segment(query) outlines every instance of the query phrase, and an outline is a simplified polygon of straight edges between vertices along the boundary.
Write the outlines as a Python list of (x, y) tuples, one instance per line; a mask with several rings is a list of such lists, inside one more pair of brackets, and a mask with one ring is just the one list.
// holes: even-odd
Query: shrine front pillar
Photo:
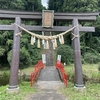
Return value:
[[(19, 62), (20, 47), (20, 35), (16, 36), (16, 34), (20, 32), (20, 28), (19, 27), (15, 25), (14, 33), (13, 38), (13, 43), (12, 56), (11, 65), (10, 72), (9, 87), (7, 89), (7, 93), (12, 93), (15, 92), (13, 93), (19, 92), (18, 81), (18, 76)], [(21, 19), (18, 17), (15, 18), (15, 23), (19, 25), (21, 25)]]
[(78, 19), (73, 19), (73, 26), (77, 26), (76, 27), (73, 31), (73, 34), (78, 37), (74, 38), (73, 42), (74, 56), (74, 60), (75, 74), (75, 86), (73, 86), (77, 89), (80, 88), (78, 89), (83, 88), (84, 88), (83, 79), (82, 69), (81, 56), (80, 45), (80, 41), (79, 30)]

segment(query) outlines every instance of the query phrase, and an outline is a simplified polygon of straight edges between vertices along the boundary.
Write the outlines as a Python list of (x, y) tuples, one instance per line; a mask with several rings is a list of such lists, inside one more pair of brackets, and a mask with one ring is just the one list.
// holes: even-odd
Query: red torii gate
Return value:
[[(94, 32), (96, 28), (92, 27), (79, 26), (78, 22), (85, 21), (91, 21), (96, 20), (96, 16), (100, 14), (98, 13), (54, 13), (54, 21), (68, 21), (72, 22), (72, 26), (55, 26), (52, 28), (44, 28), (40, 26), (33, 26), (25, 25), (21, 25), (21, 20), (41, 20), (42, 22), (42, 12), (26, 12), (14, 11), (0, 10), (0, 19), (15, 19), (15, 23), (22, 26), (23, 27), (28, 30), (32, 31), (42, 31), (47, 32), (54, 31), (52, 32), (59, 31), (65, 31), (73, 27), (73, 26), (77, 26), (76, 27), (73, 31), (73, 34), (78, 36), (78, 38), (76, 38), (73, 40), (74, 56), (75, 75), (75, 88), (84, 88), (82, 72), (81, 54), (80, 51), (80, 43), (79, 32)], [(19, 89), (18, 84), (18, 75), (19, 63), (19, 59), (20, 43), (20, 36), (16, 36), (16, 34), (20, 32), (20, 28), (17, 26), (13, 24), (9, 25), (0, 25), (0, 30), (12, 30), (14, 31), (13, 42), (13, 50), (11, 66), (10, 74), (9, 87), (8, 86), (7, 91), (14, 92), (18, 92)]]

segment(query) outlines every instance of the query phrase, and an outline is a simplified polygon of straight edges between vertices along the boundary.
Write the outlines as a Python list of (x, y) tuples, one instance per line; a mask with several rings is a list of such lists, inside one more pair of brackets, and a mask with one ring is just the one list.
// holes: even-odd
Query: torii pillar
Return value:
[[(19, 62), (20, 46), (20, 36), (16, 36), (16, 34), (20, 32), (20, 28), (17, 26), (15, 26), (13, 39), (13, 43), (12, 56), (11, 66), (10, 73), (9, 87), (7, 89), (7, 93), (18, 93), (19, 92), (18, 81), (18, 76)], [(16, 17), (15, 19), (15, 23), (19, 25), (21, 24), (21, 20), (20, 17)]]
[(73, 34), (79, 37), (74, 38), (73, 42), (74, 56), (74, 60), (75, 74), (75, 86), (74, 86), (76, 89), (85, 88), (83, 83), (83, 79), (82, 68), (81, 58), (80, 45), (80, 41), (79, 30), (78, 19), (76, 18), (77, 19), (73, 19), (73, 26), (77, 26), (76, 27), (73, 31)]

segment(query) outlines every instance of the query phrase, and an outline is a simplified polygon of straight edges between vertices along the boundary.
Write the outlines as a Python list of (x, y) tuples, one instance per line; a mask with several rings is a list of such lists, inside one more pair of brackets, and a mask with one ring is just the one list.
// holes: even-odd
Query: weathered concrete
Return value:
[(65, 88), (65, 86), (63, 82), (59, 81), (39, 81), (36, 83), (36, 87), (39, 89), (55, 89), (53, 90)]
[(15, 93), (13, 94), (17, 93), (15, 94), (19, 93), (19, 87), (11, 89), (7, 88), (6, 91), (8, 94), (12, 94)]
[(83, 90), (87, 88), (84, 86), (85, 87), (81, 86), (83, 87), (78, 87), (74, 86), (74, 89), (80, 91), (85, 91)]
[(38, 93), (31, 95), (27, 98), (24, 100), (67, 100), (67, 98), (66, 98), (60, 93), (56, 90), (55, 90), (49, 89), (51, 90), (42, 90)]
[(61, 81), (59, 74), (57, 70), (57, 69), (52, 66), (47, 66), (49, 67), (46, 67), (43, 69), (41, 71), (38, 78), (38, 81)]
[(61, 82), (61, 79), (60, 74), (59, 74), (57, 69), (52, 66), (47, 66), (49, 67), (44, 67), (46, 68), (42, 69), (39, 75), (37, 83), (35, 84), (37, 88), (42, 89), (58, 89), (66, 87), (65, 86), (63, 82)]

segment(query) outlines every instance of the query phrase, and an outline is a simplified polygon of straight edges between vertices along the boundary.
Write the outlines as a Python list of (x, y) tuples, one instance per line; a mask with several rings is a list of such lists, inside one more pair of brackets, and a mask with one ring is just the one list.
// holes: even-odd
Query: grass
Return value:
[[(97, 67), (99, 66), (96, 64), (92, 65), (88, 64), (84, 65), (82, 65), (83, 69), (83, 73), (88, 77), (89, 77), (90, 80), (87, 82), (85, 84), (86, 89), (82, 90), (84, 91), (79, 91), (74, 89), (74, 84), (71, 82), (68, 83), (68, 87), (67, 87), (64, 89), (62, 89), (62, 93), (66, 96), (67, 96), (68, 100), (100, 100), (100, 72), (99, 72)], [(65, 69), (68, 74), (68, 75), (72, 75), (74, 73), (74, 69), (73, 65), (69, 65), (71, 66), (65, 66)]]
[(67, 100), (100, 100), (100, 84), (98, 83), (94, 84), (96, 83), (89, 84), (85, 84), (86, 87), (87, 88), (82, 91), (75, 90), (74, 87), (73, 83), (69, 82), (68, 87), (66, 87), (66, 88), (61, 90), (64, 95), (69, 99)]
[[(34, 65), (30, 66), (27, 68), (21, 69), (19, 70), (26, 74), (30, 75), (31, 73), (34, 69)], [(2, 68), (0, 71), (0, 75), (1, 75), (5, 72), (6, 73), (10, 73), (10, 69), (5, 67), (6, 68)]]
[(26, 100), (24, 98), (28, 96), (28, 95), (36, 92), (36, 91), (37, 90), (32, 87), (30, 87), (30, 83), (28, 82), (21, 82), (23, 83), (19, 85), (20, 91), (20, 93), (18, 94), (8, 94), (7, 95), (6, 90), (8, 86), (9, 85), (0, 87), (0, 100)]
[[(19, 86), (20, 90), (19, 94), (15, 95), (17, 94), (7, 94), (6, 91), (7, 87), (8, 89), (8, 85), (4, 86), (0, 86), (0, 100), (26, 100), (24, 99), (28, 97), (27, 96), (33, 93), (37, 92), (37, 90), (35, 88), (31, 87), (30, 86), (30, 82), (24, 82), (26, 81), (22, 82), (21, 83)], [(27, 75), (30, 75), (34, 68), (33, 67), (35, 66), (31, 66), (28, 68), (26, 68), (22, 70), (21, 71)], [(7, 73), (9, 74), (10, 73), (10, 69), (6, 68), (2, 68), (4, 69), (0, 70), (0, 75), (4, 75), (2, 74)]]
[(22, 69), (22, 72), (29, 75), (33, 72), (34, 68), (34, 66), (30, 66), (29, 68)]
[[(98, 70), (98, 64), (92, 64), (94, 65), (88, 64), (84, 65), (82, 65), (83, 74), (84, 74), (90, 78), (95, 78), (95, 79), (100, 77), (100, 72)], [(70, 66), (65, 66), (65, 68), (64, 68), (69, 76), (73, 74), (74, 72), (74, 65), (68, 65)]]

